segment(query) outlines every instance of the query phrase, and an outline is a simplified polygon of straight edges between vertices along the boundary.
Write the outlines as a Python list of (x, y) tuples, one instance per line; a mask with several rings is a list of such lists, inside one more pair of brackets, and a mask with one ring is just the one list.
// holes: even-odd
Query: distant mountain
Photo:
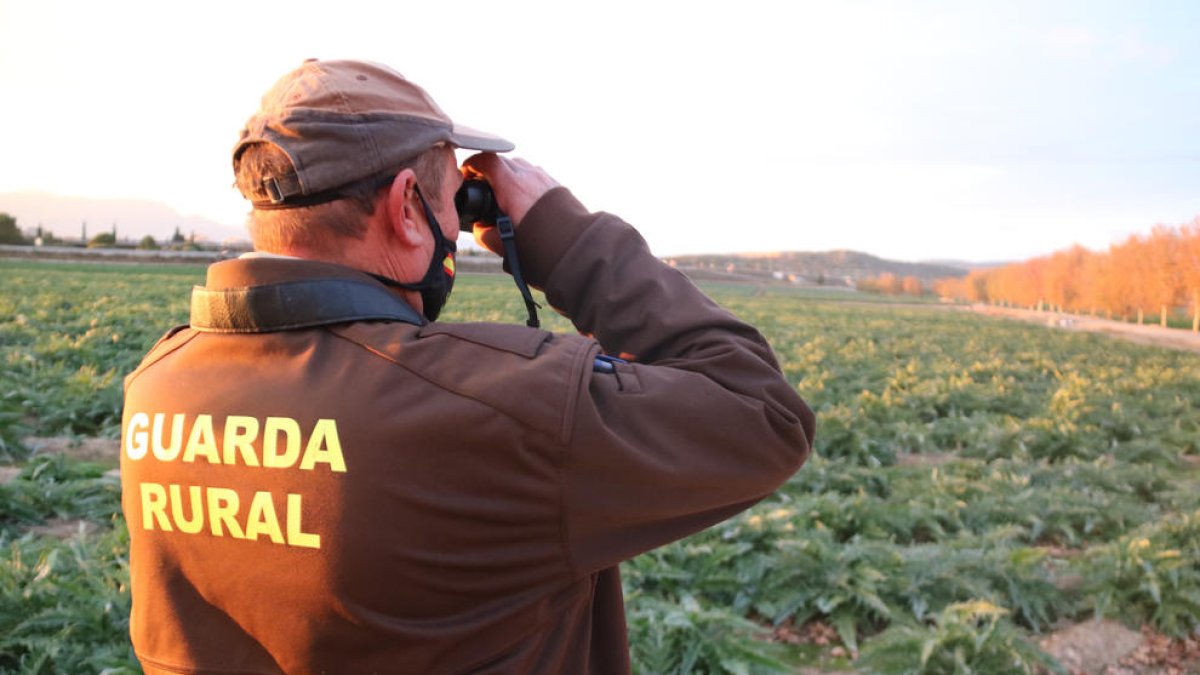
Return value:
[(219, 242), (230, 240), (249, 240), (245, 228), (221, 224), (198, 216), (184, 216), (164, 204), (148, 200), (91, 198), (67, 196), (35, 191), (0, 193), (0, 211), (16, 217), (19, 229), (32, 233), (40, 223), (42, 228), (65, 240), (79, 240), (86, 221), (86, 231), (89, 238), (99, 233), (112, 231), (115, 222), (118, 240), (136, 241), (149, 234), (159, 241), (170, 239), (177, 227), (186, 238), (194, 233), (197, 240)]
[(919, 262), (936, 265), (941, 265), (951, 267), (955, 267), (970, 271), (975, 270), (983, 270), (1001, 267), (1011, 264), (1014, 261), (994, 261), (972, 262), (957, 260), (939, 259), (919, 261)]
[(972, 266), (967, 264), (892, 261), (864, 253), (846, 250), (822, 252), (789, 252), (742, 254), (674, 256), (668, 260), (682, 271), (697, 276), (725, 275), (744, 278), (763, 277), (782, 279), (792, 279), (803, 282), (851, 286), (855, 281), (890, 273), (900, 277), (913, 276), (926, 283), (940, 278), (965, 276)]

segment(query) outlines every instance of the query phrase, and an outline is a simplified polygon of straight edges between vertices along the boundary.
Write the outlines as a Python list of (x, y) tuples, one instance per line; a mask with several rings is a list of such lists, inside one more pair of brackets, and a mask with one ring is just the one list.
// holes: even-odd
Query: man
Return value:
[[(211, 266), (205, 287), (194, 290), (190, 325), (169, 332), (127, 379), (122, 461), (124, 508), (131, 529), (132, 643), (148, 673), (627, 673), (629, 662), (618, 562), (727, 518), (769, 494), (804, 462), (813, 436), (813, 415), (782, 376), (763, 337), (711, 302), (681, 275), (654, 259), (636, 231), (611, 215), (588, 212), (540, 168), (494, 154), (512, 149), (509, 142), (455, 125), (422, 90), (385, 67), (353, 61), (308, 61), (270, 90), (233, 151), (237, 184), (254, 206), (250, 224), (257, 253)], [(531, 327), (434, 322), (450, 291), (458, 219), (452, 199), (462, 179), (453, 156), (453, 147), (482, 150), (465, 164), (488, 181), (516, 225), (519, 259), (529, 282), (574, 322), (582, 335), (554, 335)], [(479, 238), (496, 252), (503, 250), (492, 231), (476, 226)]]

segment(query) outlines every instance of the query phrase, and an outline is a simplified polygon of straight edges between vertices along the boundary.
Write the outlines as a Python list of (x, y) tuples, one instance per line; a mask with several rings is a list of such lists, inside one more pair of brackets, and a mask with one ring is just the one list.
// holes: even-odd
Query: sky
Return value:
[(542, 166), (593, 210), (613, 212), (638, 227), (657, 254), (851, 249), (900, 260), (954, 259), (979, 262), (1024, 259), (1079, 244), (1098, 250), (1159, 224), (1178, 225), (1200, 216), (1200, 2), (1091, 0), (859, 1), (760, 0), (671, 2), (432, 2), (227, 2), (0, 0), (0, 193), (30, 189), (75, 196), (148, 199), (225, 224), (241, 226), (248, 208), (231, 183), (230, 152), (241, 126), (273, 83), (307, 58), (359, 58), (387, 64), (427, 89), (454, 120), (514, 140), (515, 154)]

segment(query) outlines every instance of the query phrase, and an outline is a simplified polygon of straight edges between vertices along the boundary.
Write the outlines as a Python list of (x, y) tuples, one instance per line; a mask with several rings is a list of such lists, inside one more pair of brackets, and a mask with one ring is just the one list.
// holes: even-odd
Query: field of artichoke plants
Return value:
[[(1039, 645), (1040, 634), (1095, 617), (1109, 617), (1171, 637), (1191, 635), (1200, 619), (1200, 356), (930, 307), (911, 307), (779, 287), (709, 286), (716, 300), (762, 329), (775, 348), (788, 378), (819, 413), (816, 455), (787, 485), (746, 514), (623, 565), (635, 673), (791, 673), (806, 669), (888, 673), (1010, 673), (1065, 672)], [(139, 672), (127, 640), (127, 533), (119, 511), (119, 479), (109, 473), (117, 459), (85, 462), (71, 456), (29, 453), (26, 437), (116, 438), (119, 433), (122, 377), (166, 328), (186, 320), (188, 288), (204, 278), (201, 267), (109, 266), (0, 261), (0, 472), (0, 551), (0, 672), (44, 673)], [(524, 310), (508, 277), (462, 276), (446, 319), (520, 322)], [(47, 534), (47, 522), (71, 524), (70, 536)]]

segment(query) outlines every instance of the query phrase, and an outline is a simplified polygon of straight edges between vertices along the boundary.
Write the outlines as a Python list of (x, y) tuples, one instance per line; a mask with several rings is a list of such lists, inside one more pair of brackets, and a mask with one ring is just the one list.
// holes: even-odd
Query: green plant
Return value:
[(798, 625), (818, 617), (833, 626), (844, 644), (857, 651), (859, 635), (874, 633), (893, 617), (894, 609), (883, 598), (888, 582), (902, 567), (902, 559), (891, 547), (873, 542), (838, 545), (820, 533), (805, 532), (796, 538), (779, 541), (779, 552), (774, 560), (777, 567), (764, 580), (763, 586), (752, 605), (756, 612), (778, 624), (788, 620)]
[(685, 593), (676, 601), (634, 593), (625, 599), (633, 670), (647, 675), (690, 674), (769, 675), (795, 672), (795, 665), (779, 646), (764, 641), (769, 634), (764, 628), (724, 608), (704, 606), (696, 597)]
[[(789, 658), (765, 639), (770, 625), (818, 620), (835, 625), (843, 642), (869, 654), (895, 640), (934, 640), (937, 654), (955, 654), (954, 630), (983, 636), (987, 654), (1028, 647), (1023, 634), (1098, 611), (1182, 634), (1200, 617), (1194, 525), (1180, 514), (1200, 510), (1200, 474), (1180, 457), (1200, 454), (1200, 362), (1195, 356), (957, 313), (880, 304), (844, 304), (840, 295), (728, 285), (710, 287), (719, 302), (763, 329), (787, 378), (819, 413), (815, 457), (772, 496), (730, 521), (622, 564), (637, 672), (772, 672)], [(0, 460), (23, 460), (25, 436), (116, 436), (121, 419), (121, 381), (163, 331), (187, 320), (189, 288), (204, 279), (200, 266), (89, 265), (0, 261), (0, 450)], [(0, 491), (0, 550), (4, 550), (0, 642), (1, 672), (92, 672), (135, 667), (120, 622), (128, 600), (119, 583), (124, 562), (117, 479), (102, 476), (102, 468), (39, 456)], [(525, 310), (507, 277), (461, 274), (445, 320), (520, 322)], [(52, 518), (86, 519), (102, 529), (65, 543), (31, 534), (29, 528)], [(954, 613), (981, 600), (1007, 613), (964, 618)], [(1083, 587), (1064, 591), (1054, 584), (1065, 571), (1084, 577)], [(545, 312), (546, 323), (555, 331), (574, 330), (564, 318)], [(960, 650), (967, 664), (994, 664), (986, 655)], [(926, 672), (955, 672), (931, 653)], [(920, 660), (879, 672), (916, 672)]]
[(16, 536), (26, 527), (52, 518), (67, 519), (84, 519), (99, 523), (108, 523), (120, 513), (120, 485), (118, 477), (104, 475), (104, 467), (94, 464), (68, 462), (63, 455), (40, 455), (29, 462), (15, 480), (0, 487), (0, 535)]
[(933, 545), (907, 548), (903, 553), (904, 567), (888, 594), (889, 603), (909, 610), (899, 615), (922, 621), (951, 605), (981, 598), (1008, 609), (1018, 622), (1036, 631), (1073, 612), (1075, 604), (1052, 583), (1052, 569), (1046, 564), (1044, 550), (1011, 546), (1009, 541), (994, 544), (963, 542), (957, 546)]
[(7, 550), (7, 556), (0, 558), (0, 671), (16, 673), (140, 673), (128, 636), (129, 597), (128, 586), (128, 535), (121, 518), (113, 521), (113, 528), (99, 535), (77, 537), (65, 542), (25, 535), (12, 541), (0, 534), (0, 545)]
[(1146, 526), (1129, 535), (1091, 552), (1081, 565), (1096, 615), (1113, 613), (1127, 621), (1149, 622), (1158, 630), (1171, 636), (1184, 636), (1200, 628), (1200, 512), (1173, 516)]
[(897, 675), (987, 674), (1004, 675), (1017, 673), (1031, 675), (1048, 670), (1055, 673), (1066, 672), (1057, 662), (1023, 637), (1005, 618), (1007, 610), (985, 601), (971, 601), (948, 606), (929, 624), (896, 624), (868, 644), (858, 665), (864, 672)]

